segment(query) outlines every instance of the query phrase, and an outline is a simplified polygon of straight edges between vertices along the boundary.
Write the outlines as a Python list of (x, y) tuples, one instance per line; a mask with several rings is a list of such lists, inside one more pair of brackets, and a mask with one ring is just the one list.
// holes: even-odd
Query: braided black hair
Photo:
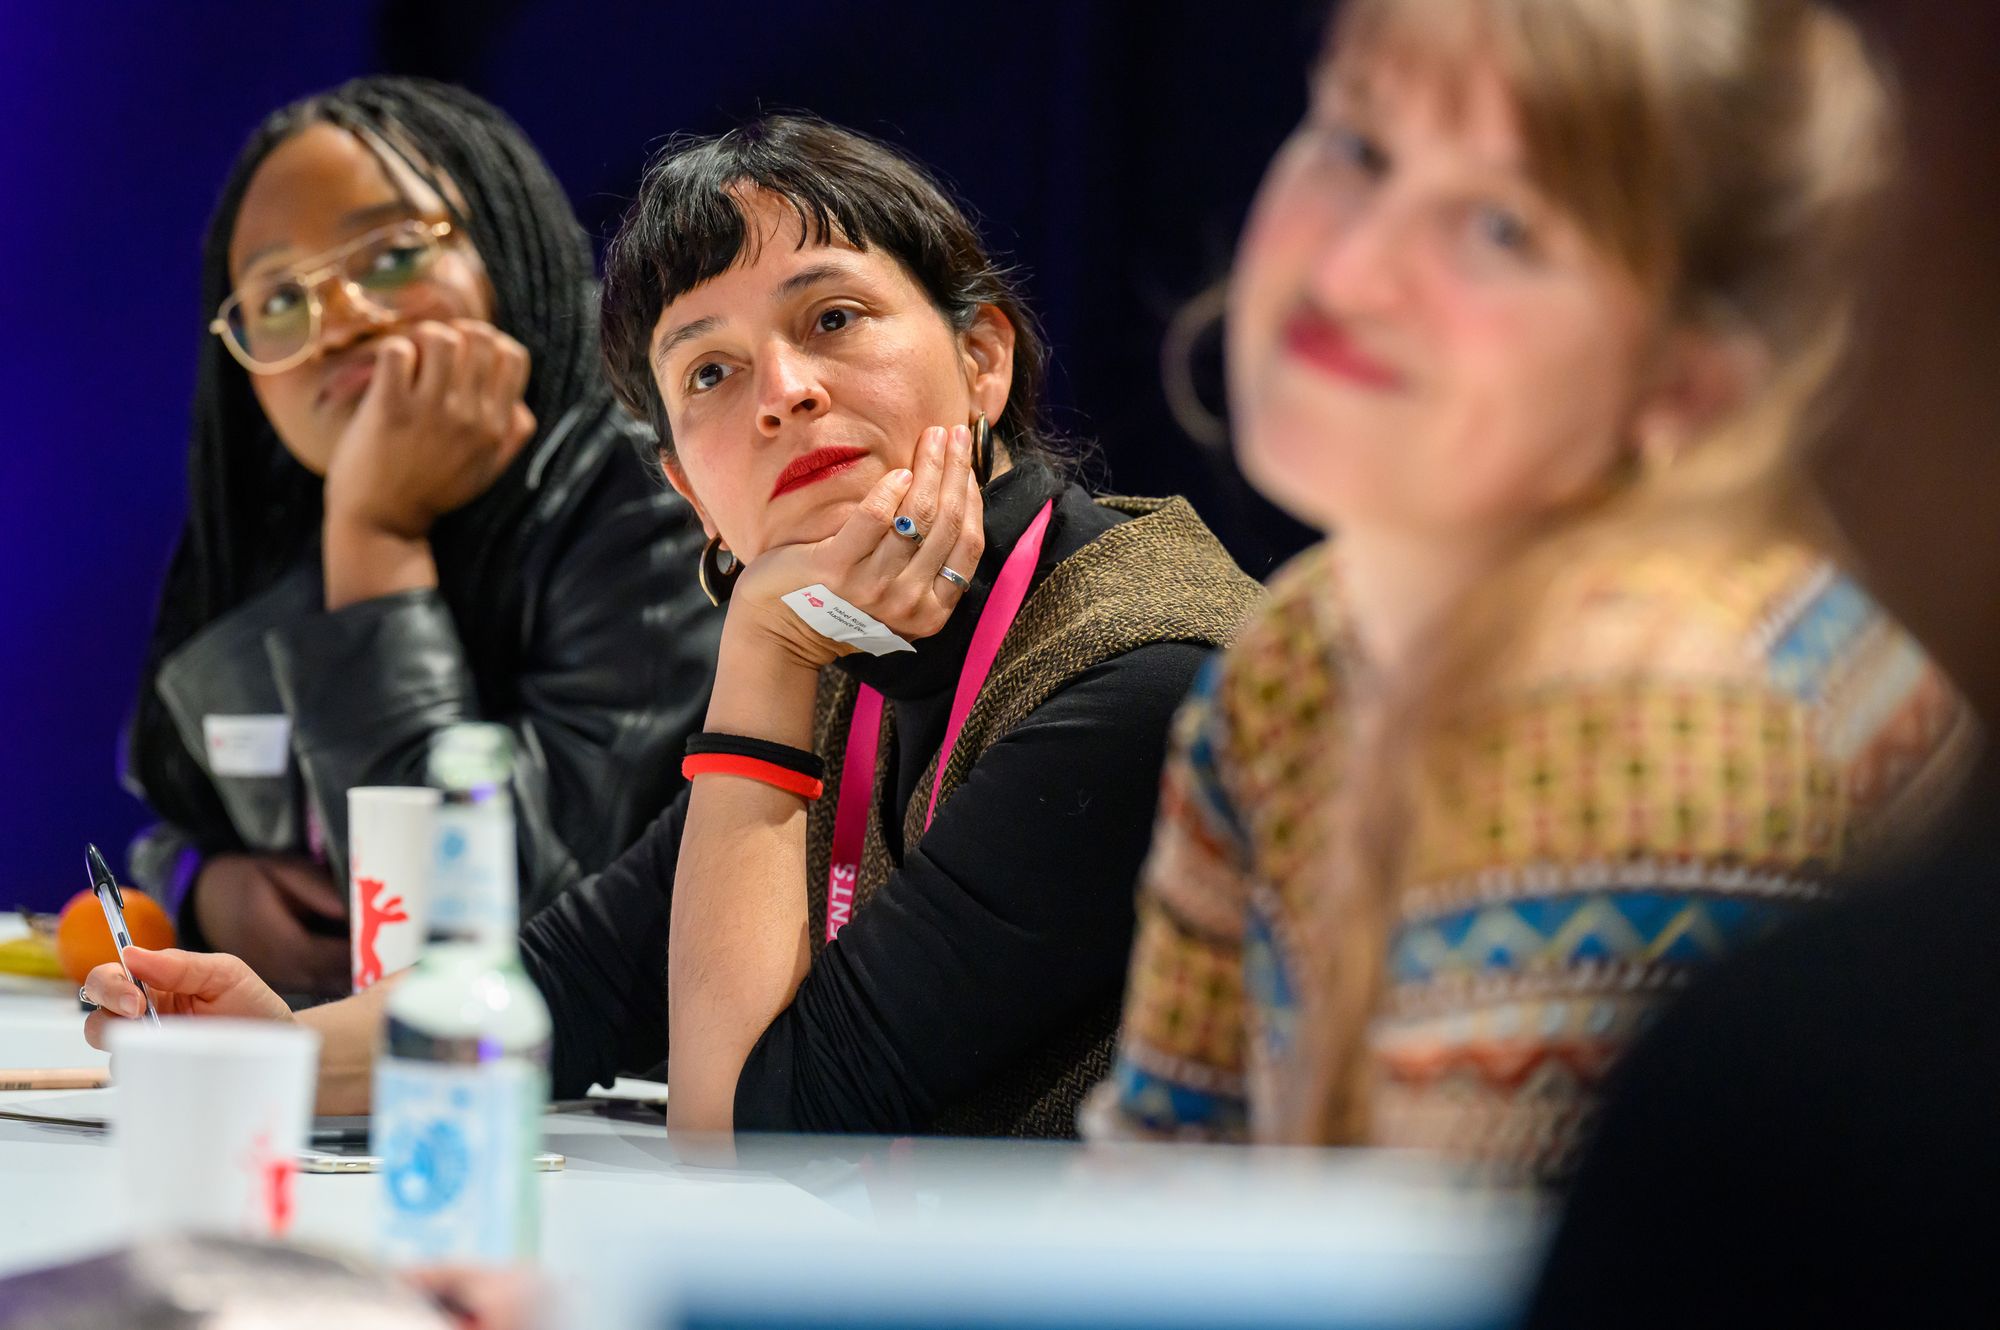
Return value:
[[(232, 288), (227, 252), (243, 197), (256, 170), (277, 146), (315, 123), (350, 129), (373, 152), (390, 151), (434, 189), (483, 261), (494, 295), (493, 323), (525, 345), (533, 360), (525, 399), (538, 429), (509, 470), (481, 498), (441, 519), (430, 534), (443, 594), (475, 659), (503, 666), (517, 654), (522, 593), (511, 553), (538, 491), (557, 492), (570, 450), (551, 433), (574, 407), (563, 437), (578, 437), (614, 408), (599, 362), (590, 244), (558, 182), (519, 128), (500, 110), (462, 89), (421, 79), (368, 76), (288, 105), (265, 119), (239, 153), (211, 218), (204, 243), (201, 289), (203, 315), (219, 306)], [(154, 685), (163, 660), (197, 632), (316, 553), (322, 517), (321, 481), (284, 450), (252, 393), (248, 375), (213, 336), (202, 337), (188, 459), (188, 512), (167, 572), (142, 675), (130, 743), (130, 774), (158, 813), (212, 849), (241, 843), (206, 772), (183, 743)]]

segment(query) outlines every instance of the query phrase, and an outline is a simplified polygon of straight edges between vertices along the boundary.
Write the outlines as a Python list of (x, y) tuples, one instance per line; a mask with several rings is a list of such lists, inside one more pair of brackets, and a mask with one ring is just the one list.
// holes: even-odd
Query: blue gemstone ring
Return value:
[(906, 515), (899, 515), (894, 519), (893, 528), (897, 534), (911, 540), (921, 542), (924, 537), (918, 529), (914, 519)]

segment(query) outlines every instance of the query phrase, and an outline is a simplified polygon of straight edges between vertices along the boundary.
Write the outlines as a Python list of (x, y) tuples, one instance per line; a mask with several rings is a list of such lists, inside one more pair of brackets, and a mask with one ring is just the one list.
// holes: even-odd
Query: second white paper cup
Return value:
[(426, 787), (356, 787), (348, 793), (351, 972), (353, 991), (359, 993), (384, 977), (415, 964), (425, 943), (440, 791)]
[(307, 1141), (313, 1110), (320, 1036), (308, 1028), (290, 1023), (172, 1016), (155, 1028), (138, 1021), (114, 1021), (109, 1034), (116, 1088), (111, 1126), (129, 1217), (137, 1233), (193, 1233), (252, 1238), (279, 1238), (291, 1227), (297, 1158)]

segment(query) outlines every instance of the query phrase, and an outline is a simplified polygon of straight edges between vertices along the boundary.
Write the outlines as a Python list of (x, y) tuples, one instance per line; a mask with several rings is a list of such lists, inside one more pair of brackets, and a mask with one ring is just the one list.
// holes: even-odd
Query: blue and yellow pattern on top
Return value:
[[(1967, 771), (1977, 739), (1967, 710), (1910, 639), (1851, 581), (1806, 547), (1783, 544), (1729, 564), (1722, 578), (1660, 554), (1580, 565), (1551, 594), (1548, 641), (1513, 668), (1492, 702), (1430, 757), (1410, 810), (1383, 998), (1369, 1032), (1373, 1140), (1439, 1151), (1507, 1180), (1556, 1181), (1567, 1169), (1606, 1071), (1662, 999), (1697, 970), (1763, 934), (1824, 891), (1831, 874), (1925, 823)], [(1279, 574), (1266, 609), (1201, 677), (1180, 717), (1140, 896), (1139, 927), (1116, 1072), (1084, 1110), (1087, 1132), (1205, 1138), (1278, 1138), (1301, 1090), (1307, 998), (1334, 948), (1312, 946), (1315, 892), (1333, 889), (1329, 834), (1342, 801), (1343, 685), (1354, 669), (1339, 619), (1336, 563), (1323, 545)]]

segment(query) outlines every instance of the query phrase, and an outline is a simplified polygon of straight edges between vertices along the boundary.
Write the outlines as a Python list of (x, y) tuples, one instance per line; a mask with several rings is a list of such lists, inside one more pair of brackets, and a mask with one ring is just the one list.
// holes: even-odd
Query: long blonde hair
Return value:
[(1607, 491), (1547, 521), (1503, 561), (1387, 688), (1352, 762), (1312, 931), (1312, 954), (1326, 967), (1307, 982), (1305, 1080), (1274, 1126), (1286, 1138), (1346, 1143), (1368, 1139), (1368, 1030), (1381, 997), (1417, 790), (1458, 723), (1482, 704), (1549, 611), (1537, 603), (1556, 573), (1606, 549), (1644, 541), (1720, 561), (1774, 535), (1831, 541), (1802, 466), (1848, 344), (1857, 268), (1890, 167), (1890, 98), (1885, 81), (1850, 22), (1808, 0), (1345, 0), (1329, 39), (1335, 64), (1389, 62), (1427, 74), (1448, 90), (1474, 62), (1494, 62), (1512, 92), (1535, 181), (1654, 296), (1667, 324), (1750, 339), (1767, 366), (1754, 392), (1665, 467), (1636, 465)]

